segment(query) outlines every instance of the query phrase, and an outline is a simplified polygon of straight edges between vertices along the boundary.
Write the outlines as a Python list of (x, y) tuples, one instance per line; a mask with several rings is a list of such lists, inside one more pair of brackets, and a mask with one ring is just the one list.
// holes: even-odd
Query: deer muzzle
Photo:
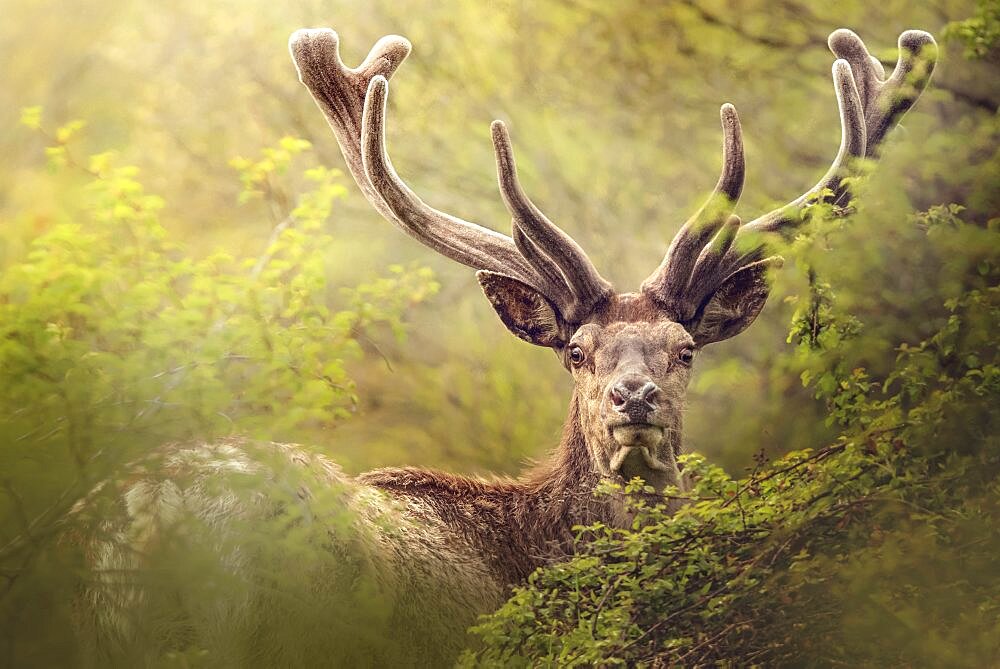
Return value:
[(618, 414), (627, 418), (630, 423), (644, 423), (649, 414), (656, 410), (658, 397), (660, 389), (656, 384), (647, 378), (640, 376), (628, 376), (615, 383), (609, 391), (609, 397), (613, 410)]

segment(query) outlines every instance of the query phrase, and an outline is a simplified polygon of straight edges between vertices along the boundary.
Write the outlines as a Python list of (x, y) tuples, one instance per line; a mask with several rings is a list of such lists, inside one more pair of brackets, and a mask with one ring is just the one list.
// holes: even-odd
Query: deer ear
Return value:
[(772, 267), (780, 267), (783, 261), (781, 257), (775, 256), (748, 265), (735, 272), (725, 279), (720, 287), (705, 301), (688, 328), (698, 347), (730, 338), (742, 332), (756, 319), (763, 307), (770, 292), (768, 269)]
[(536, 289), (516, 279), (486, 270), (481, 270), (476, 273), (478, 281), (494, 309), (510, 332), (522, 339), (536, 345), (557, 348), (565, 344), (565, 323), (553, 304)]

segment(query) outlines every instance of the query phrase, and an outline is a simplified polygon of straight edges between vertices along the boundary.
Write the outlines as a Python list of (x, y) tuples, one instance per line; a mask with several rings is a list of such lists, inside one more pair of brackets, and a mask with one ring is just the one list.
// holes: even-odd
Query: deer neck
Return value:
[(395, 496), (418, 501), (420, 508), (437, 516), (474, 549), (486, 558), (500, 582), (508, 585), (521, 582), (537, 567), (566, 557), (574, 552), (574, 527), (600, 523), (615, 527), (628, 527), (632, 522), (620, 494), (595, 494), (601, 481), (607, 477), (595, 463), (592, 454), (595, 450), (583, 422), (580, 400), (574, 392), (559, 444), (550, 457), (516, 481), (504, 480), (490, 482), (412, 468), (376, 470), (359, 476), (359, 481), (385, 490)]
[[(516, 500), (512, 515), (512, 526), (524, 533), (525, 544), (531, 544), (536, 554), (557, 552), (572, 553), (573, 526), (588, 525), (599, 522), (609, 526), (624, 527), (631, 525), (632, 516), (626, 511), (621, 494), (596, 494), (601, 481), (610, 477), (595, 464), (593, 456), (600, 449), (589, 439), (599, 439), (600, 435), (590, 435), (583, 424), (580, 400), (574, 391), (559, 446), (549, 459), (530, 472), (526, 477), (523, 499)], [(668, 435), (670, 449), (675, 454), (680, 452), (681, 438), (678, 430)], [(655, 486), (660, 481), (649, 481)]]
[[(578, 493), (590, 498), (602, 479), (611, 479), (621, 481), (621, 477), (608, 471), (606, 466), (598, 464), (606, 447), (601, 440), (607, 437), (602, 434), (594, 434), (584, 423), (581, 401), (574, 390), (559, 446), (548, 460), (529, 472), (526, 478), (529, 488), (540, 500), (553, 499), (574, 499)], [(672, 454), (674, 460), (681, 453), (682, 437), (681, 425), (678, 418), (676, 428), (665, 432), (664, 450)], [(678, 484), (676, 480), (651, 480), (647, 477), (647, 483), (660, 489), (667, 484)], [(567, 510), (563, 508), (551, 510), (557, 512)], [(604, 523), (608, 518), (596, 518)]]

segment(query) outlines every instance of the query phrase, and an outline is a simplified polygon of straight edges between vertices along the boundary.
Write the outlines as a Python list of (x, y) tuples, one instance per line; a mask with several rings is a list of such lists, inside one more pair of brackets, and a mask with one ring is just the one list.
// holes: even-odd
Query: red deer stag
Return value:
[[(899, 37), (899, 61), (889, 78), (853, 31), (839, 29), (829, 37), (842, 130), (840, 152), (817, 185), (788, 204), (743, 225), (731, 212), (744, 186), (744, 155), (738, 113), (729, 103), (720, 108), (724, 135), (722, 174), (706, 204), (678, 231), (659, 266), (635, 293), (617, 293), (574, 241), (535, 206), (519, 184), (506, 126), (498, 120), (491, 125), (501, 193), (514, 221), (510, 237), (434, 209), (419, 198), (395, 172), (386, 150), (385, 125), (388, 79), (411, 51), (407, 39), (383, 37), (358, 68), (346, 68), (338, 54), (338, 35), (331, 30), (301, 30), (291, 36), (290, 49), (300, 77), (333, 128), (350, 171), (367, 200), (386, 219), (432, 249), (471, 268), (504, 325), (520, 339), (552, 349), (576, 382), (561, 440), (550, 459), (518, 479), (487, 481), (414, 468), (383, 468), (349, 480), (327, 459), (284, 445), (255, 445), (243, 440), (167, 449), (157, 467), (140, 468), (115, 492), (119, 512), (103, 516), (100, 536), (88, 542), (90, 562), (99, 574), (82, 598), (94, 638), (114, 657), (148, 661), (172, 649), (216, 649), (227, 664), (295, 664), (319, 657), (347, 664), (397, 662), (437, 665), (455, 656), (475, 615), (498, 607), (510, 589), (542, 564), (568, 555), (576, 524), (627, 522), (620, 500), (593, 495), (601, 479), (621, 480), (639, 476), (658, 489), (683, 485), (676, 458), (681, 451), (682, 407), (694, 360), (704, 346), (740, 334), (760, 313), (769, 292), (768, 271), (782, 260), (765, 252), (767, 235), (795, 229), (806, 209), (821, 201), (845, 211), (851, 198), (843, 180), (862, 159), (876, 156), (882, 140), (925, 88), (935, 63), (936, 43), (925, 31), (907, 31)], [(206, 547), (220, 557), (225, 570), (249, 584), (242, 599), (172, 595), (135, 577), (155, 563), (169, 571), (171, 546)], [(284, 533), (319, 526), (316, 550), (291, 554), (241, 544), (234, 526), (288, 517)], [(300, 601), (285, 601), (280, 577), (290, 571), (310, 584), (292, 594), (331, 611), (310, 627)], [(240, 493), (241, 476), (263, 472), (271, 485)], [(301, 638), (289, 639), (273, 631), (285, 623), (302, 627)], [(127, 612), (145, 608), (154, 623), (141, 628)], [(382, 645), (387, 629), (405, 654), (395, 656)], [(172, 530), (184, 514), (195, 519), (197, 529)], [(387, 611), (363, 609), (373, 601), (392, 601)], [(343, 601), (351, 597), (359, 608), (345, 615)]]

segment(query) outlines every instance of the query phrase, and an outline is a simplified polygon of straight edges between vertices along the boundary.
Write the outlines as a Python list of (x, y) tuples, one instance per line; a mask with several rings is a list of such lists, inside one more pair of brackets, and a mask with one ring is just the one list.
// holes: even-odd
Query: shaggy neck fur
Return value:
[(567, 557), (573, 550), (573, 526), (599, 522), (619, 527), (629, 522), (620, 499), (609, 496), (595, 497), (594, 492), (601, 478), (591, 461), (580, 419), (579, 400), (574, 392), (559, 446), (548, 460), (539, 464), (517, 480), (501, 479), (490, 481), (415, 468), (385, 468), (362, 474), (359, 481), (387, 491), (395, 498), (420, 500), (443, 521), (459, 541), (465, 542), (487, 559), (498, 578), (505, 585), (521, 582), (538, 566)]

